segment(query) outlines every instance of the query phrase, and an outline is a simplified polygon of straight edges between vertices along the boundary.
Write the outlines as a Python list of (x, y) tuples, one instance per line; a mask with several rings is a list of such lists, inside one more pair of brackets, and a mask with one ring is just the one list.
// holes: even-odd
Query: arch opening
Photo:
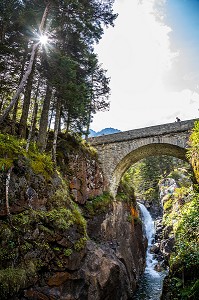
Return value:
[(157, 143), (153, 143), (155, 144), (150, 144), (142, 146), (132, 151), (128, 154), (118, 163), (113, 172), (112, 178), (110, 186), (110, 191), (113, 195), (114, 196), (116, 195), (119, 184), (120, 181), (123, 175), (127, 170), (130, 166), (143, 159), (152, 156), (159, 156), (163, 155), (172, 156), (182, 160), (188, 163), (188, 159), (186, 157), (186, 149), (175, 145), (164, 143), (159, 144)]

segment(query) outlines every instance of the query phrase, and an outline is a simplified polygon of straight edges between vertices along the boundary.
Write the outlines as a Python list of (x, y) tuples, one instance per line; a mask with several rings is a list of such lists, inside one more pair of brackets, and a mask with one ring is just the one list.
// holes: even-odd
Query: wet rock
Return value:
[(162, 265), (160, 264), (162, 263), (159, 263), (155, 265), (154, 270), (158, 272), (162, 272), (164, 269)]
[(164, 239), (168, 239), (170, 235), (173, 230), (173, 226), (172, 225), (164, 227), (163, 233)]
[(175, 241), (174, 237), (170, 237), (170, 238), (163, 240), (162, 241), (160, 247), (161, 252), (162, 252), (164, 257), (167, 262), (168, 262), (168, 261), (170, 257), (170, 255), (173, 250), (174, 245)]
[(150, 249), (150, 253), (154, 253), (157, 254), (160, 250), (160, 244), (156, 243), (152, 245)]

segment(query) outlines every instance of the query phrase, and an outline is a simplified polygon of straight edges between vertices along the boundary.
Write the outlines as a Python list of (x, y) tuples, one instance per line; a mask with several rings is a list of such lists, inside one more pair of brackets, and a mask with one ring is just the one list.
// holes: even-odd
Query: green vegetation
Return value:
[[(166, 194), (162, 200), (164, 210), (163, 225), (169, 229), (169, 235), (175, 238), (175, 245), (169, 261), (169, 268), (170, 266), (169, 276), (166, 281), (170, 294), (170, 299), (193, 300), (198, 299), (199, 289), (199, 283), (198, 279), (199, 275), (199, 200), (198, 185), (194, 185), (191, 181), (193, 178), (193, 172), (188, 164), (178, 159), (164, 156), (150, 157), (143, 160), (130, 167), (123, 177), (119, 188), (117, 198), (128, 203), (135, 197), (146, 201), (150, 203), (159, 202), (159, 189), (158, 185), (161, 180), (165, 178), (170, 178), (174, 179), (178, 187), (175, 192)], [(188, 157), (192, 163), (196, 179), (199, 181), (199, 123), (197, 123), (190, 138), (190, 147), (188, 150)], [(136, 216), (129, 214), (126, 220), (130, 222), (136, 221)], [(134, 197), (133, 189), (136, 192)]]
[[(45, 151), (48, 135), (47, 128), (52, 119), (56, 115), (53, 133), (53, 145), (51, 149), (53, 158), (56, 158), (56, 148), (58, 141), (57, 135), (60, 123), (64, 132), (74, 131), (88, 136), (93, 114), (99, 111), (103, 111), (109, 109), (109, 103), (108, 99), (110, 94), (109, 79), (106, 74), (106, 70), (102, 68), (93, 46), (102, 38), (104, 26), (113, 26), (117, 15), (113, 13), (113, 0), (101, 1), (74, 2), (60, 1), (42, 1), (13, 0), (12, 2), (1, 1), (0, 15), (2, 30), (0, 41), (1, 56), (0, 61), (1, 68), (0, 73), (2, 80), (0, 88), (1, 99), (0, 104), (0, 131), (4, 133), (11, 133), (28, 140), (27, 142), (35, 140), (40, 150)], [(45, 47), (38, 43), (38, 32), (54, 33)], [(70, 10), (70, 15), (62, 13)], [(86, 14), (81, 12), (86, 10)]]
[(137, 224), (141, 224), (142, 223), (141, 219), (137, 216), (135, 216), (131, 214), (129, 214), (127, 218), (127, 221), (131, 223)]
[(64, 250), (64, 254), (67, 258), (69, 256), (73, 253), (72, 249), (68, 248)]
[(169, 198), (171, 199), (169, 199), (166, 201), (165, 202), (163, 206), (164, 212), (164, 213), (168, 210), (172, 208), (173, 204), (173, 199)]
[[(178, 182), (179, 188), (175, 189), (175, 193), (164, 199), (164, 209), (165, 209), (163, 222), (167, 226), (172, 226), (172, 232), (175, 238), (175, 245), (169, 261), (170, 270), (168, 279), (166, 280), (167, 290), (169, 287), (170, 297), (173, 299), (190, 300), (188, 299), (194, 300), (198, 299), (199, 291), (199, 279), (198, 281), (199, 273), (199, 200), (198, 185), (189, 186), (181, 175), (181, 170), (179, 170), (179, 175), (177, 171), (173, 172), (170, 176), (175, 178)], [(196, 179), (198, 180), (199, 176), (198, 168), (199, 146), (199, 124), (197, 121), (190, 137), (190, 147), (187, 155), (192, 164)]]
[(178, 271), (182, 271), (188, 274), (190, 271), (192, 276), (199, 274), (199, 212), (199, 194), (193, 193), (191, 201), (183, 205), (180, 210), (180, 215), (178, 215), (178, 220), (174, 227), (176, 240), (175, 245), (175, 254), (171, 258), (170, 262), (171, 270)]
[(194, 127), (190, 136), (189, 142), (190, 146), (188, 149), (187, 156), (191, 163), (194, 171), (195, 177), (198, 183), (199, 183), (199, 122), (195, 122)]
[[(117, 15), (113, 13), (113, 1), (71, 1), (22, 1), (15, 0), (11, 1), (2, 1), (0, 12), (1, 25), (3, 29), (0, 39), (1, 56), (0, 61), (1, 68), (0, 105), (0, 173), (2, 181), (1, 191), (6, 200), (1, 200), (6, 206), (8, 218), (4, 215), (0, 220), (0, 299), (8, 299), (15, 295), (21, 288), (34, 283), (34, 276), (43, 276), (45, 272), (51, 272), (52, 263), (56, 270), (63, 269), (68, 259), (74, 256), (85, 247), (88, 238), (85, 220), (79, 207), (72, 201), (66, 181), (72, 173), (69, 163), (69, 156), (91, 157), (96, 158), (96, 151), (81, 138), (82, 134), (88, 138), (90, 125), (93, 115), (98, 111), (103, 111), (109, 109), (109, 80), (96, 55), (92, 46), (102, 38), (104, 26), (113, 26)], [(88, 211), (92, 214), (106, 211), (112, 199), (105, 194), (102, 198), (92, 199)], [(38, 185), (41, 192), (37, 203), (44, 201), (46, 204), (36, 209), (30, 202), (35, 200), (25, 192), (29, 189), (37, 190)], [(42, 46), (37, 42), (38, 32), (42, 33), (47, 31), (54, 33), (50, 40), (50, 45)], [(7, 174), (15, 175), (16, 184), (11, 178), (10, 183), (4, 181)], [(10, 207), (15, 211), (10, 214)], [(61, 178), (57, 177), (59, 170)], [(27, 262), (31, 264), (29, 268)], [(53, 127), (52, 131), (48, 129)]]
[(99, 214), (107, 212), (107, 211), (111, 204), (113, 200), (112, 196), (108, 193), (106, 192), (101, 195), (87, 201), (84, 208), (85, 213), (87, 216), (87, 214), (92, 217)]
[[(11, 222), (7, 219), (1, 220), (0, 235), (0, 299), (7, 299), (13, 295), (21, 288), (25, 287), (28, 281), (32, 279), (42, 268), (48, 269), (49, 261), (52, 257), (55, 257), (54, 262), (58, 268), (64, 267), (64, 257), (66, 259), (74, 253), (82, 250), (85, 246), (88, 238), (87, 233), (86, 222), (78, 206), (70, 199), (67, 187), (63, 185), (63, 188), (59, 189), (50, 201), (49, 210), (45, 211), (29, 209), (17, 214), (11, 216)], [(58, 241), (64, 239), (64, 244), (60, 245)], [(31, 267), (27, 267), (28, 263)], [(71, 236), (71, 229), (73, 233)]]
[(118, 201), (122, 201), (127, 203), (130, 205), (134, 205), (135, 207), (135, 201), (136, 201), (134, 192), (134, 188), (132, 182), (132, 175), (131, 171), (127, 172), (126, 172), (121, 179), (116, 198)]
[(161, 179), (171, 176), (179, 174), (179, 172), (175, 170), (176, 166), (181, 167), (185, 167), (189, 168), (188, 164), (176, 158), (165, 156), (159, 156), (155, 157), (149, 157), (142, 160), (131, 166), (124, 175), (123, 178), (127, 183), (128, 189), (125, 189), (128, 193), (129, 188), (134, 189), (136, 197), (145, 201), (150, 202), (154, 202), (159, 203), (159, 191), (158, 184)]
[(87, 239), (86, 237), (82, 237), (84, 238), (80, 238), (74, 245), (74, 249), (79, 252), (80, 251), (85, 248), (85, 246)]
[(32, 278), (37, 275), (36, 274), (35, 266), (30, 260), (26, 265), (22, 265), (18, 268), (10, 267), (0, 270), (0, 296), (2, 300), (6, 299), (4, 300), (11, 299), (9, 298), (16, 295), (16, 294), (20, 289), (21, 288), (25, 287), (28, 282), (29, 282), (30, 278)]
[(31, 167), (35, 174), (40, 174), (44, 176), (44, 178), (49, 179), (52, 174), (53, 174), (54, 170), (54, 165), (52, 161), (51, 156), (45, 153), (40, 153), (35, 143), (31, 143), (28, 153), (25, 149), (26, 147), (26, 141), (23, 139), (19, 139), (11, 135), (7, 134), (0, 134), (0, 170), (5, 172), (12, 166), (14, 166), (17, 161), (21, 159), (23, 160), (27, 167)]
[(0, 293), (1, 299), (8, 299), (9, 295), (10, 296), (16, 295), (14, 294), (17, 293), (21, 287), (25, 286), (26, 280), (27, 282), (27, 277), (26, 272), (24, 268), (11, 268), (11, 267), (6, 269), (0, 270)]

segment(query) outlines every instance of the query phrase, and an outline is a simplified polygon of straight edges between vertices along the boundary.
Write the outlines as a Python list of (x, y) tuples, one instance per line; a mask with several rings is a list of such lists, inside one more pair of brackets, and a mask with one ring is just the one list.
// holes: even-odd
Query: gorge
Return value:
[[(34, 159), (31, 153), (25, 155), (23, 147), (14, 137), (1, 135), (1, 139), (4, 146), (1, 150), (2, 157), (6, 152), (13, 164), (10, 178), (8, 198), (6, 198), (6, 176), (9, 169), (6, 164), (2, 165), (1, 177), (0, 230), (1, 241), (0, 250), (0, 293), (1, 299), (112, 299), (129, 299), (135, 290), (138, 279), (144, 270), (145, 262), (146, 241), (143, 237), (141, 223), (137, 222), (138, 214), (133, 198), (125, 200), (121, 199), (114, 200), (108, 193), (103, 192), (104, 178), (97, 161), (96, 153), (86, 145), (69, 136), (64, 136), (59, 145), (57, 162), (61, 161), (60, 165), (61, 175), (53, 169), (46, 156), (41, 157), (34, 152)], [(10, 148), (14, 148), (17, 153), (13, 154)], [(70, 187), (70, 192), (66, 183), (67, 181)]]
[[(133, 189), (121, 181), (116, 199), (105, 191), (106, 183), (95, 150), (84, 142), (70, 135), (61, 135), (59, 143), (57, 161), (60, 167), (59, 172), (55, 171), (47, 157), (37, 154), (34, 148), (34, 154), (30, 151), (26, 155), (22, 144), (13, 137), (6, 135), (1, 135), (1, 155), (9, 159), (1, 162), (1, 179), (0, 228), (1, 243), (0, 248), (0, 293), (1, 299), (23, 300), (28, 299), (92, 299), (115, 299), (122, 300), (133, 299), (138, 282), (145, 269), (147, 241), (144, 235), (139, 211)], [(158, 245), (167, 260), (169, 255), (165, 246), (172, 240), (172, 232), (168, 225), (165, 230), (164, 243)], [(12, 167), (9, 186), (5, 186), (10, 162)], [(161, 204), (166, 210), (172, 206), (165, 197)], [(166, 182), (162, 183), (164, 190), (161, 196), (166, 196)], [(14, 153), (8, 150), (15, 149)]]

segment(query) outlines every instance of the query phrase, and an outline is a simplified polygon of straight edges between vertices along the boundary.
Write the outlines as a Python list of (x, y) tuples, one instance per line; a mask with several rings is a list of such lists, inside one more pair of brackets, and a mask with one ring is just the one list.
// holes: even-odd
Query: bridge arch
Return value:
[(113, 172), (112, 177), (112, 178), (109, 189), (112, 194), (115, 195), (117, 191), (120, 181), (123, 175), (128, 169), (130, 166), (143, 159), (152, 156), (156, 156), (165, 155), (172, 156), (185, 161), (188, 162), (188, 160), (186, 156), (186, 149), (178, 146), (166, 143), (155, 143), (151, 144), (148, 144), (140, 147), (132, 151), (124, 157), (120, 161), (116, 166)]
[(199, 119), (190, 120), (159, 125), (122, 132), (97, 137), (90, 140), (91, 145), (97, 149), (99, 159), (107, 185), (106, 189), (110, 191), (115, 196), (121, 178), (125, 171), (134, 163), (144, 158), (149, 156), (166, 155), (175, 157), (187, 161), (186, 154), (190, 133), (194, 126), (194, 123)]

